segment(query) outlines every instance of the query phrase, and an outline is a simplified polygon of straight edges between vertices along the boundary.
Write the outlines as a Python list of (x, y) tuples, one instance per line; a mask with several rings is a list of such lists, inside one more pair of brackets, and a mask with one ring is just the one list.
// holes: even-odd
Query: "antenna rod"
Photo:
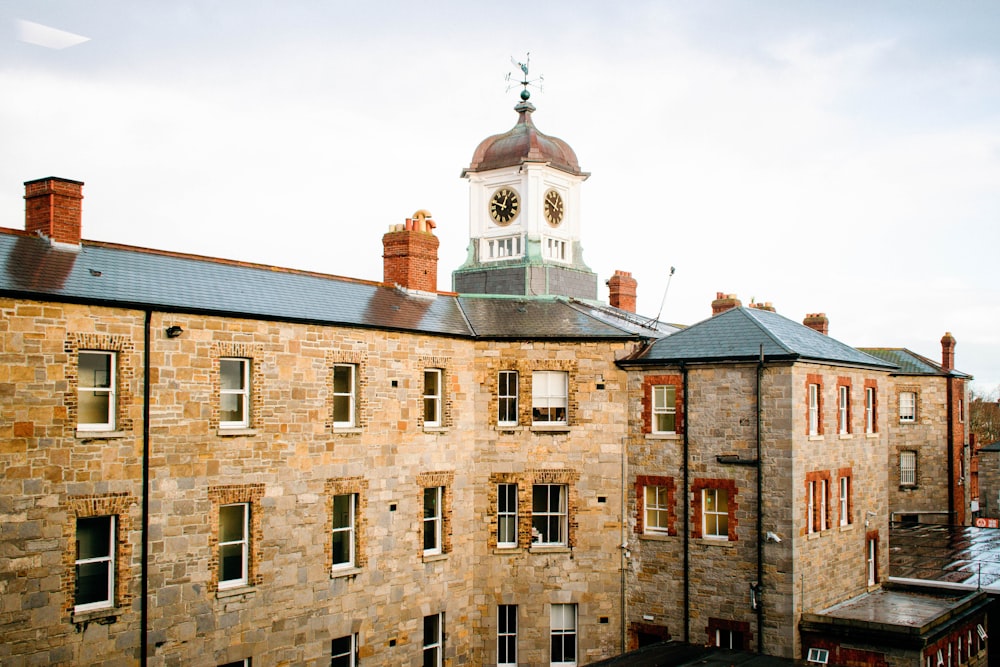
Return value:
[(655, 322), (659, 323), (660, 319), (665, 303), (670, 284), (671, 279), (675, 272), (675, 267), (671, 266), (670, 271), (668, 276), (668, 280), (666, 285), (661, 303), (660, 309), (657, 315)]

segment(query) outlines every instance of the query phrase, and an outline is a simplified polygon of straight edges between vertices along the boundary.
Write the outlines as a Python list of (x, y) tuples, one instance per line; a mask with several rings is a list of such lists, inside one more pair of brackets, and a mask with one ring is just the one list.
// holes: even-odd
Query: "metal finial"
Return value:
[(519, 85), (524, 86), (519, 96), (523, 102), (527, 102), (530, 97), (529, 85), (535, 87), (541, 92), (542, 88), (543, 77), (539, 76), (536, 80), (529, 80), (530, 53), (527, 52), (525, 62), (519, 62), (512, 56), (510, 61), (522, 71), (522, 81), (512, 80), (512, 73), (508, 73), (506, 77), (508, 84), (507, 91), (509, 92), (514, 86)]

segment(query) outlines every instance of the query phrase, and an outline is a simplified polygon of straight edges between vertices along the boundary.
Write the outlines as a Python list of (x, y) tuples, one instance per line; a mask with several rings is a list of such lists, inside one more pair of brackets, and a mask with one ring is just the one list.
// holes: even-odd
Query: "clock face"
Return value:
[(518, 215), (520, 203), (518, 193), (512, 188), (506, 187), (502, 187), (495, 192), (490, 200), (489, 211), (491, 216), (496, 223), (500, 225), (506, 225), (513, 221)]
[(564, 204), (561, 195), (555, 190), (550, 189), (545, 193), (544, 200), (544, 215), (549, 224), (554, 227), (558, 226), (562, 221), (564, 213)]

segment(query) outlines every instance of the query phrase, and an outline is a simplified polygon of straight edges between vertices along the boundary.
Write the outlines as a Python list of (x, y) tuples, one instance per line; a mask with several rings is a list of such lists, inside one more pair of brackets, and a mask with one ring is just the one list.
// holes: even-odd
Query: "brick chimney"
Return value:
[(772, 303), (773, 302), (751, 302), (749, 306), (751, 308), (771, 312), (776, 312), (776, 310)]
[(743, 306), (741, 302), (734, 294), (726, 294), (718, 291), (716, 298), (712, 303), (712, 316)]
[(632, 276), (631, 272), (616, 270), (614, 274), (607, 282), (609, 289), (609, 301), (611, 306), (633, 313), (636, 311), (636, 302), (637, 282)]
[(811, 314), (807, 314), (802, 324), (824, 335), (828, 335), (829, 325), (829, 321), (825, 313), (815, 313)]
[(439, 240), (432, 232), (436, 226), (429, 213), (422, 210), (415, 213), (413, 218), (407, 218), (405, 224), (395, 225), (383, 236), (384, 283), (388, 285), (397, 285), (409, 289), (431, 292), (437, 292), (437, 269)]
[(950, 332), (946, 332), (941, 340), (942, 352), (942, 368), (946, 371), (950, 371), (954, 369), (954, 359), (956, 340)]
[(25, 228), (29, 233), (38, 234), (48, 239), (51, 243), (76, 246), (80, 246), (82, 219), (82, 182), (53, 177), (25, 182)]

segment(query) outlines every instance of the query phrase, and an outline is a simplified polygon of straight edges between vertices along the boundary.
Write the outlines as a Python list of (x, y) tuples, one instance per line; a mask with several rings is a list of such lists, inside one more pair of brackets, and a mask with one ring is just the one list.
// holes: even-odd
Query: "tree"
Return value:
[(1000, 442), (1000, 399), (1000, 386), (989, 392), (983, 392), (973, 389), (970, 394), (971, 402), (969, 408), (969, 431), (975, 434), (977, 443), (981, 446)]

